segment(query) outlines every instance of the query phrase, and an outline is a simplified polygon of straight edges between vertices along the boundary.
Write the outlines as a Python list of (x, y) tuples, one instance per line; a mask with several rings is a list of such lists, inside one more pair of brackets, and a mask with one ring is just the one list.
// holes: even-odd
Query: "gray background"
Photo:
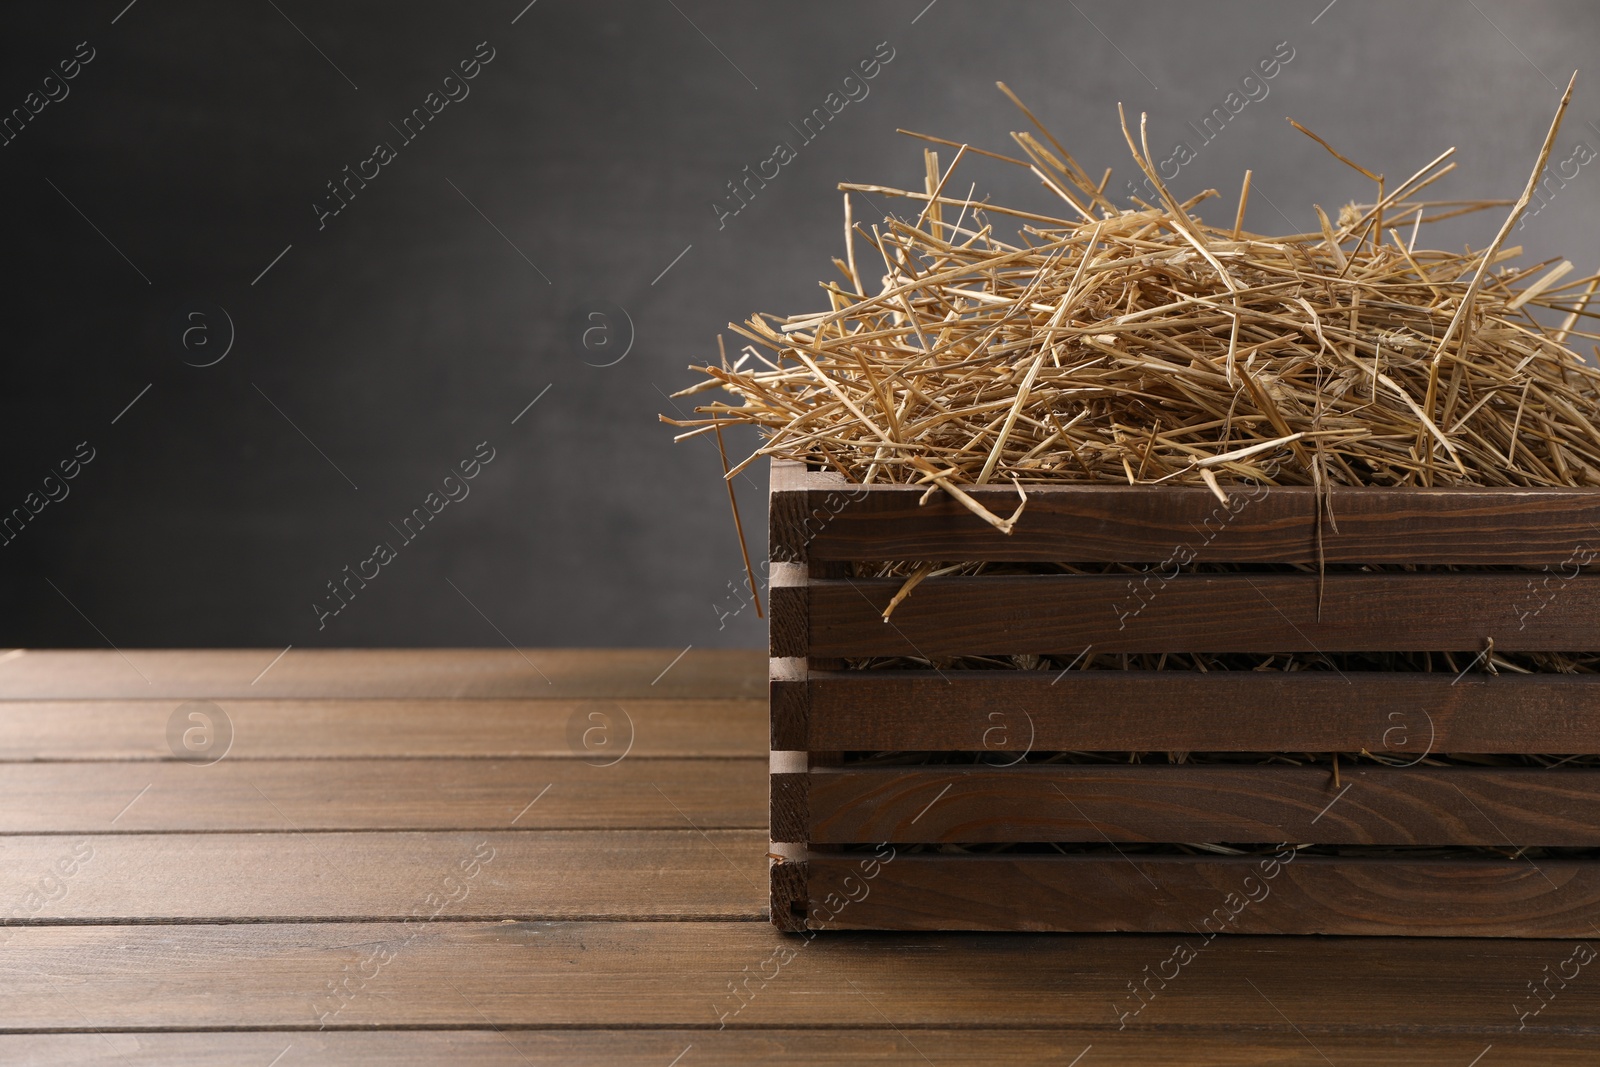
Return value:
[[(1114, 105), (1149, 111), (1157, 154), (1181, 137), (1200, 149), (1172, 184), (1181, 197), (1214, 185), (1225, 195), (1206, 210), (1230, 218), (1244, 167), (1257, 174), (1247, 223), (1264, 231), (1314, 227), (1313, 201), (1331, 210), (1371, 189), (1283, 121), (1291, 114), (1358, 160), (1399, 180), (1453, 144), (1463, 168), (1435, 189), (1440, 197), (1514, 196), (1521, 188), (1567, 77), (1600, 44), (1600, 8), (1580, 3), (1236, 3), (757, 5), (686, 0), (601, 5), (554, 0), (479, 3), (114, 0), (8, 11), (0, 57), (0, 112), (15, 107), (84, 39), (98, 55), (0, 154), (6, 290), (0, 513), (18, 505), (84, 439), (98, 456), (0, 555), (0, 645), (186, 645), (761, 645), (765, 626), (730, 596), (743, 573), (713, 450), (705, 440), (675, 445), (656, 419), (731, 318), (821, 307), (815, 285), (842, 247), (838, 182), (919, 183), (921, 144), (895, 134), (898, 125), (1005, 152), (1022, 120), (992, 85), (1007, 80), (1092, 171), (1129, 172)], [(481, 440), (497, 449), (465, 501), (450, 506), (323, 630), (311, 606), (343, 566), (355, 564)], [(470, 88), (320, 232), (311, 205), (345, 164), (353, 165), (483, 40), (497, 51)], [(749, 206), (719, 229), (712, 203), (885, 40), (895, 58)], [(1588, 166), (1515, 236), (1533, 259), (1562, 253), (1592, 272), (1600, 166)], [(1188, 129), (1282, 41), (1296, 53), (1268, 89), (1203, 148)], [(1049, 212), (1052, 198), (1003, 164), (974, 159), (954, 183)], [(1555, 158), (1580, 140), (1600, 148), (1600, 81), (1582, 79)], [(762, 555), (764, 474), (757, 467), (738, 485), (752, 547)], [(1440, 242), (1487, 244), (1500, 218), (1486, 215), (1440, 230)], [(181, 346), (185, 314), (199, 307), (215, 347)], [(876, 197), (856, 211), (867, 222), (904, 206)], [(612, 347), (584, 349), (585, 328), (609, 326)], [(232, 351), (208, 368), (228, 332), (220, 307), (235, 325)]]

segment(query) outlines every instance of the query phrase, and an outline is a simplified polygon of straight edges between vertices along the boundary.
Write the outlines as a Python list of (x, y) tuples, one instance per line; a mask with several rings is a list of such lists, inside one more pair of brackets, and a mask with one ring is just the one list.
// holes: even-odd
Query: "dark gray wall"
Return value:
[[(1090, 167), (1127, 169), (1114, 104), (1149, 111), (1158, 155), (1182, 138), (1198, 153), (1172, 183), (1181, 196), (1215, 185), (1229, 218), (1243, 168), (1256, 169), (1251, 225), (1313, 227), (1312, 201), (1333, 208), (1370, 190), (1282, 120), (1289, 113), (1368, 165), (1400, 179), (1452, 144), (1463, 165), (1441, 196), (1512, 196), (1520, 189), (1566, 78), (1600, 44), (1600, 8), (1571, 3), (1183, 3), (768, 5), (669, 0), (607, 5), (551, 0), (482, 3), (103, 0), (8, 11), (0, 51), (0, 111), (17, 107), (85, 40), (95, 56), (0, 152), (6, 294), (0, 514), (21, 506), (85, 440), (95, 456), (0, 552), (1, 645), (479, 645), (760, 645), (765, 631), (750, 608), (719, 621), (743, 575), (710, 443), (673, 444), (657, 418), (691, 362), (713, 358), (719, 326), (750, 312), (807, 310), (842, 241), (836, 181), (919, 182), (919, 145), (893, 133), (898, 125), (1002, 150), (1020, 119), (992, 85), (1006, 79)], [(1516, 236), (1536, 258), (1561, 252), (1593, 271), (1600, 167), (1587, 167)], [(496, 457), (411, 545), (391, 529), (484, 440)], [(1294, 57), (1208, 144), (1188, 130), (1282, 41)], [(883, 42), (894, 57), (810, 145), (790, 130)], [(392, 128), (482, 42), (495, 56), (409, 145)], [(719, 221), (714, 202), (782, 139), (799, 154), (741, 213)], [(325, 585), (383, 541), (399, 552), (341, 613), (317, 621)], [(397, 156), (320, 230), (315, 204), (383, 140)], [(1027, 177), (980, 159), (957, 182), (1053, 210)], [(1582, 81), (1556, 158), (1581, 139), (1600, 147), (1600, 95)], [(739, 481), (752, 546), (763, 545), (763, 473)], [(1447, 231), (1452, 242), (1487, 243), (1499, 218), (1482, 217)]]

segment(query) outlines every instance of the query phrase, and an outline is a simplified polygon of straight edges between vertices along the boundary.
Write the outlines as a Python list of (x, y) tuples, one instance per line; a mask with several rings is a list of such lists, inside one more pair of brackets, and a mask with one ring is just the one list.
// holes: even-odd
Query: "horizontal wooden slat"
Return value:
[(1329, 766), (1143, 765), (1038, 765), (993, 769), (964, 767), (815, 769), (806, 777), (812, 843), (1071, 842), (1277, 842), (1378, 845), (1600, 846), (1600, 770), (1523, 768), (1398, 768), (1345, 765), (1336, 786)]
[[(923, 502), (925, 486), (853, 485), (835, 475), (795, 470), (781, 473), (776, 463), (769, 533), (774, 560), (981, 560), (1155, 563), (1185, 555), (1206, 562), (1315, 563), (1315, 496), (1312, 487), (1229, 487), (1230, 505), (1224, 505), (1204, 487), (1068, 485), (1032, 486), (1022, 515), (1009, 536), (1000, 534), (946, 494), (937, 493)], [(1338, 529), (1324, 529), (1323, 548), (1326, 562), (1557, 566), (1600, 546), (1600, 490), (1579, 488), (1444, 489), (1335, 487), (1327, 502)], [(994, 513), (1006, 515), (1017, 507), (1016, 490), (1009, 485), (964, 487)]]
[[(547, 919), (763, 919), (766, 909), (765, 831), (684, 831), (88, 835), (8, 837), (0, 840), (0, 922), (244, 921), (318, 919), (490, 918)], [(0, 927), (0, 940), (18, 947), (24, 927)]]
[(808, 732), (792, 747), (856, 751), (901, 750), (982, 752), (991, 764), (1004, 764), (1030, 751), (1368, 751), (1414, 757), (1427, 752), (1498, 753), (1600, 752), (1600, 676), (1471, 673), (1463, 677), (1419, 673), (1070, 671), (947, 670), (943, 671), (872, 670), (810, 673), (808, 681), (784, 683), (808, 687)]
[(120, 650), (28, 650), (16, 655), (0, 652), (0, 700), (41, 699), (158, 699), (407, 698), (418, 699), (523, 698), (604, 700), (685, 698), (698, 700), (765, 698), (765, 656), (757, 651), (691, 648), (678, 660), (684, 649), (291, 649), (274, 663), (283, 649), (157, 650), (124, 647)]
[[(525, 1031), (521, 1030), (262, 1032), (39, 1034), (0, 1036), (0, 1062), (46, 1067), (433, 1067), (446, 1063), (479, 1067), (668, 1067), (679, 1056), (682, 1067), (735, 1067), (789, 1061), (820, 1067), (981, 1063), (1001, 1067), (1067, 1066), (1083, 1051), (1082, 1067), (1147, 1067), (1151, 1064), (1182, 1064), (1188, 1067), (1282, 1067), (1286, 1064), (1322, 1064), (1317, 1049), (1336, 1063), (1404, 1063), (1413, 1067), (1464, 1067), (1493, 1043), (1487, 1036), (1427, 1033), (1348, 1035), (1313, 1029), (1315, 1048), (1289, 1024), (1265, 1025), (1247, 1034), (1150, 1032), (1134, 1023), (1121, 1033), (1096, 1027), (1028, 1030), (857, 1029)], [(1588, 1067), (1593, 1061), (1593, 1037), (1521, 1033), (1497, 1046), (1551, 1067)]]
[[(224, 698), (216, 702), (231, 720), (233, 740), (227, 759), (374, 757), (575, 757), (600, 765), (626, 753), (631, 757), (758, 756), (767, 753), (766, 700), (546, 700), (538, 699), (412, 700), (322, 699), (264, 700)], [(0, 760), (173, 759), (167, 730), (182, 701), (166, 700), (0, 700)]]
[[(1170, 957), (1176, 940), (1169, 936), (1106, 937), (909, 935), (795, 937), (758, 923), (519, 923), (335, 924), (18, 928), (6, 954), (29, 965), (0, 967), (0, 1029), (317, 1028), (330, 984), (348, 979), (354, 993), (332, 1027), (554, 1027), (689, 1026), (709, 1032), (764, 1027), (897, 1027), (915, 1036), (915, 1028), (1091, 1027), (1110, 1038), (1129, 985)], [(1353, 1027), (1398, 1038), (1420, 1032), (1510, 1038), (1518, 1028), (1513, 1002), (1529, 998), (1524, 983), (1569, 958), (1573, 945), (1556, 941), (1342, 940), (1267, 937), (1214, 940), (1127, 1027), (1163, 1031), (1179, 1026), (1287, 1036), (1289, 1024), (1312, 1036)], [(1578, 980), (1545, 1006), (1518, 1038), (1548, 1034), (1600, 1037), (1600, 983)], [(363, 965), (383, 947), (395, 954), (381, 969)], [(749, 980), (743, 1001), (728, 986)], [(1059, 1057), (1066, 1064), (1092, 1037)], [(1224, 895), (1212, 890), (1207, 910)], [(1003, 905), (973, 901), (975, 910)]]
[[(862, 883), (858, 856), (813, 853), (808, 864), (812, 915), (831, 916), (830, 929), (1112, 932), (1178, 933), (1201, 945), (1207, 932), (1246, 934), (1300, 933), (1426, 937), (1590, 938), (1600, 901), (1600, 863), (1439, 860), (1415, 861), (1302, 857), (1281, 865), (1269, 880), (1258, 861), (1242, 858), (1102, 856), (902, 855), (882, 865), (870, 883)], [(1167, 941), (1147, 962), (1154, 964), (1172, 949)], [(844, 906), (826, 904), (831, 899), (859, 898)], [(1506, 999), (1516, 996), (1521, 986), (1507, 986)], [(1415, 949), (1396, 949), (1397, 958)], [(1494, 1012), (1504, 1019), (1504, 1002)]]
[(228, 760), (202, 767), (173, 762), (83, 763), (0, 763), (0, 833), (91, 833), (161, 831), (238, 831), (424, 829), (607, 829), (764, 828), (768, 822), (762, 795), (768, 760), (624, 760), (612, 766), (595, 767), (578, 760)]
[(1143, 588), (1124, 576), (1066, 575), (950, 577), (925, 580), (896, 608), (887, 626), (880, 615), (903, 580), (813, 580), (809, 587), (811, 656), (829, 656), (1054, 653), (1073, 657), (1092, 645), (1097, 653), (1149, 651), (1199, 652), (1480, 651), (1492, 635), (1497, 650), (1581, 650), (1600, 641), (1600, 574), (1568, 579), (1548, 602), (1535, 599), (1527, 576), (1512, 574), (1328, 574), (1319, 616), (1316, 574), (1274, 574), (1184, 575)]

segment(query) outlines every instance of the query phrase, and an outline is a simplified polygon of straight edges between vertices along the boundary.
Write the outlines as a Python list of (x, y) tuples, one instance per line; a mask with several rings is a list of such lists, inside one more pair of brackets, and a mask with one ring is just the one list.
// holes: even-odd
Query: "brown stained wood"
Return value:
[[(1042, 856), (904, 854), (893, 859), (863, 891), (854, 857), (813, 853), (809, 862), (812, 926), (831, 915), (827, 929), (1179, 933), (1201, 944), (1207, 933), (1250, 934), (1299, 933), (1420, 937), (1593, 938), (1600, 901), (1600, 864), (1558, 861), (1385, 860), (1302, 857), (1281, 865), (1270, 880), (1257, 860), (1234, 857)], [(1396, 961), (1427, 950), (1414, 941), (1394, 950)], [(826, 904), (831, 899), (859, 898), (836, 910)], [(1523, 990), (1507, 986), (1507, 1002)]]
[[(672, 830), (635, 831), (94, 835), (0, 837), (0, 922), (245, 921), (319, 919), (491, 918), (546, 919), (766, 919), (765, 832)], [(26, 958), (22, 926), (0, 926), (0, 946), (11, 960)], [(181, 947), (194, 931), (168, 929), (169, 944)]]
[(1030, 751), (1360, 751), (1414, 758), (1428, 752), (1501, 753), (1600, 752), (1600, 676), (1473, 674), (1462, 677), (1409, 673), (1260, 672), (1038, 671), (896, 671), (812, 672), (807, 683), (810, 731), (798, 746), (854, 750), (974, 751), (991, 764), (1004, 764)]
[[(261, 1032), (22, 1034), (0, 1036), (0, 1061), (38, 1067), (270, 1067), (273, 1056), (284, 1056), (276, 1067), (433, 1067), (465, 1063), (474, 1067), (668, 1067), (681, 1054), (680, 1067), (748, 1067), (752, 1064), (790, 1062), (826, 1067), (872, 1064), (918, 1067), (934, 1064), (991, 1064), (1000, 1067), (1066, 1066), (1087, 1048), (1080, 1067), (1149, 1067), (1153, 1064), (1182, 1064), (1186, 1067), (1273, 1067), (1324, 1063), (1305, 1037), (1283, 1022), (1240, 1034), (1152, 1032), (1132, 1025), (1121, 1032), (1099, 1028), (1011, 1030), (898, 1030), (886, 1025), (863, 1029), (681, 1030), (520, 1030)], [(1465, 1067), (1492, 1042), (1475, 1034), (1417, 1033), (1351, 1036), (1314, 1030), (1316, 1046), (1336, 1064), (1400, 1063), (1416, 1067)], [(1501, 1054), (1532, 1058), (1549, 1067), (1589, 1067), (1593, 1062), (1593, 1037), (1523, 1033), (1493, 1039)]]
[[(215, 701), (232, 722), (233, 740), (227, 759), (410, 757), (576, 757), (599, 765), (627, 752), (630, 758), (709, 756), (765, 756), (767, 700), (599, 700), (482, 699), (466, 700), (301, 699), (273, 700), (221, 698)], [(172, 760), (167, 728), (184, 700), (0, 700), (0, 760)]]
[(769, 651), (772, 658), (805, 657), (811, 610), (808, 595), (810, 583), (803, 565), (774, 562), (769, 565)]
[(769, 916), (773, 926), (780, 931), (797, 932), (804, 930), (807, 895), (806, 861), (775, 861), (770, 868)]
[(671, 699), (764, 699), (763, 655), (757, 651), (692, 648), (673, 664), (682, 649), (291, 649), (273, 664), (282, 649), (164, 650), (126, 648), (114, 650), (29, 650), (0, 662), (0, 700), (75, 699), (190, 699), (377, 698), (454, 700), (527, 698), (581, 700)]
[(774, 842), (803, 842), (807, 841), (809, 824), (808, 789), (809, 774), (804, 773), (771, 773), (770, 778), (770, 839)]
[[(710, 1032), (763, 1027), (897, 1027), (916, 1038), (918, 1028), (1093, 1028), (1111, 1038), (1128, 985), (1172, 954), (1172, 936), (1083, 937), (874, 934), (807, 938), (778, 932), (765, 923), (454, 923), (245, 924), (201, 926), (17, 927), (6, 954), (29, 965), (0, 968), (0, 1029), (317, 1027), (337, 1004), (327, 999), (329, 985), (354, 975), (332, 1027), (694, 1027)], [(1288, 1022), (1313, 1038), (1330, 1031), (1400, 1039), (1422, 1032), (1498, 1042), (1552, 1034), (1600, 1039), (1600, 982), (1574, 981), (1518, 1034), (1513, 1004), (1528, 997), (1523, 984), (1570, 957), (1571, 941), (1474, 941), (1260, 937), (1215, 940), (1122, 1033), (1199, 1029), (1214, 1034), (1291, 1034)], [(749, 979), (751, 993), (741, 1002), (728, 983)], [(1212, 890), (1207, 909), (1224, 896)]]
[[(694, 755), (695, 715), (705, 714), (707, 753), (733, 756), (764, 748), (761, 702), (707, 702), (686, 690), (678, 707), (638, 714), (633, 753), (610, 771), (583, 765), (564, 740), (565, 721), (590, 698), (450, 700), (444, 697), (219, 699), (236, 722), (235, 750), (211, 768), (162, 763), (173, 699), (81, 698), (0, 703), (0, 735), (10, 759), (108, 758), (141, 762), (84, 765), (30, 797), (76, 819), (128, 776), (187, 773), (206, 788), (167, 796), (158, 780), (102, 834), (0, 836), (0, 916), (39, 899), (38, 924), (0, 927), (0, 1030), (0, 1062), (177, 1064), (298, 1063), (570, 1062), (670, 1064), (759, 1062), (786, 1057), (822, 1063), (1069, 1062), (1088, 1046), (1090, 1062), (1321, 1063), (1302, 1033), (1337, 1062), (1469, 1063), (1492, 1040), (1495, 1054), (1576, 1063), (1600, 1038), (1600, 994), (1575, 981), (1519, 1032), (1514, 1005), (1528, 999), (1525, 986), (1570, 956), (1572, 941), (1241, 938), (1219, 940), (1121, 1032), (1115, 1007), (1130, 983), (1171, 955), (1170, 936), (782, 935), (763, 920), (772, 885), (765, 830), (710, 830), (673, 786), (663, 788), (697, 825), (674, 831), (135, 833), (142, 804), (174, 826), (226, 822), (245, 772), (273, 769), (275, 757), (317, 756), (287, 796), (297, 818), (326, 820), (413, 811), (455, 760), (411, 760), (398, 768), (416, 779), (368, 784), (348, 757), (469, 756), (471, 768), (563, 767), (609, 785), (594, 794), (603, 811), (628, 811), (635, 782), (618, 773), (673, 765), (640, 757)], [(486, 838), (497, 851), (446, 923), (359, 923), (398, 899), (406, 912), (446, 887), (442, 878)], [(1452, 706), (1451, 737), (1488, 736), (1498, 678), (1480, 704)], [(68, 877), (46, 878), (85, 839), (96, 851)], [(0, 817), (12, 818), (20, 787), (47, 778), (7, 777)], [(1555, 711), (1576, 731), (1591, 717), (1580, 694)], [(796, 901), (809, 892), (794, 863), (777, 887)], [(774, 981), (750, 978), (784, 950), (795, 954)], [(489, 804), (494, 790), (474, 783), (458, 799), (467, 808)], [(208, 909), (240, 921), (197, 925), (171, 921)], [(291, 905), (310, 909), (325, 922), (279, 923)], [(562, 761), (497, 759), (500, 744)], [(756, 772), (760, 761), (704, 760), (696, 765)], [(881, 867), (872, 892), (897, 870), (913, 870), (909, 854)], [(933, 721), (965, 711), (920, 695)], [(520, 829), (557, 798), (557, 785), (517, 820)], [(329, 991), (341, 980), (358, 990), (341, 1011)], [(729, 984), (738, 980), (757, 991), (741, 1012)], [(18, 1034), (14, 1030), (97, 1028), (112, 1033)], [(183, 800), (225, 803), (216, 811), (178, 812)], [(749, 655), (752, 696), (760, 698), (760, 655)], [(235, 1030), (225, 1033), (125, 1033), (118, 1029)], [(605, 916), (617, 922), (546, 922), (551, 916)], [(1437, 912), (1460, 907), (1460, 896), (1432, 899)], [(821, 708), (832, 698), (823, 686), (806, 693)], [(765, 790), (756, 782), (746, 803), (759, 810)], [(49, 775), (47, 764), (0, 771)], [(995, 899), (957, 905), (977, 915)], [(540, 922), (478, 922), (503, 915)], [(1343, 887), (1339, 903), (1364, 899)]]
[[(1224, 505), (1204, 487), (1067, 485), (1029, 486), (1026, 509), (1009, 536), (1000, 534), (946, 494), (936, 493), (919, 507), (924, 487), (893, 485), (860, 486), (823, 472), (788, 471), (780, 487), (776, 462), (769, 534), (774, 559), (869, 560), (979, 560), (1154, 563), (1185, 557), (1207, 562), (1316, 563), (1312, 487), (1229, 487), (1230, 505)], [(1389, 563), (1560, 566), (1580, 552), (1600, 547), (1600, 491), (1581, 488), (1403, 489), (1334, 487), (1328, 502), (1339, 531), (1324, 530), (1325, 560), (1330, 563)], [(994, 514), (1007, 515), (1016, 507), (1016, 491), (1008, 485), (963, 487)]]
[(1436, 846), (1441, 845), (1600, 846), (1600, 770), (1520, 768), (1398, 768), (1345, 765), (1336, 788), (1329, 766), (1162, 765), (1154, 762), (1136, 766), (1019, 766), (1002, 769), (960, 767), (860, 768), (812, 771), (807, 784), (811, 843), (1072, 842), (1283, 842)]
[(1318, 619), (1316, 574), (1184, 575), (1146, 587), (1124, 576), (1062, 575), (950, 577), (926, 579), (884, 624), (880, 612), (903, 583), (901, 579), (815, 580), (809, 586), (811, 656), (940, 656), (960, 654), (1050, 653), (1076, 657), (1092, 644), (1096, 652), (1315, 652), (1395, 650), (1480, 652), (1491, 635), (1498, 651), (1583, 650), (1600, 635), (1600, 574), (1568, 579), (1538, 612), (1527, 576), (1511, 574), (1329, 574)]
[[(839, 562), (812, 560), (805, 566), (808, 580), (825, 579), (840, 579), (849, 578), (851, 571), (850, 565)], [(812, 654), (806, 657), (807, 669), (824, 670), (844, 670), (847, 666), (846, 660), (839, 657), (827, 657)], [(819, 753), (813, 752), (813, 763), (818, 757)], [(823, 759), (832, 759), (825, 755)]]
[[(769, 554), (771, 563), (801, 563), (806, 562), (809, 538), (808, 523), (807, 506), (808, 496), (806, 489), (808, 478), (803, 464), (791, 461), (774, 460), (770, 464), (768, 506)], [(775, 534), (779, 529), (787, 533), (781, 538)]]
[(805, 659), (773, 657), (769, 662), (770, 744), (772, 750), (803, 750), (808, 748), (807, 740), (811, 689), (808, 684)]
[(103, 833), (107, 832), (464, 829), (598, 829), (765, 828), (768, 818), (761, 795), (767, 772), (767, 759), (691, 760), (626, 758), (613, 765), (591, 765), (579, 760), (226, 760), (205, 767), (173, 762), (56, 763), (0, 763), (0, 833)]

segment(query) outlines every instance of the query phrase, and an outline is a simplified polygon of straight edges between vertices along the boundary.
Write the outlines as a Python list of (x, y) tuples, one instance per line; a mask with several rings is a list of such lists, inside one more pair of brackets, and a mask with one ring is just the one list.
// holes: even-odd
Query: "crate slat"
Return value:
[[(1092, 645), (1096, 652), (1317, 652), (1394, 650), (1479, 652), (1492, 635), (1497, 651), (1561, 651), (1594, 642), (1600, 631), (1600, 575), (1583, 574), (1564, 581), (1557, 594), (1541, 601), (1530, 589), (1529, 576), (1510, 573), (1448, 573), (1328, 574), (1319, 619), (1316, 574), (1184, 574), (1146, 587), (1121, 575), (1040, 575), (931, 578), (921, 583), (884, 624), (880, 613), (904, 582), (898, 579), (811, 579), (806, 592), (810, 656), (936, 656), (1035, 653), (1075, 656)], [(774, 588), (774, 643), (778, 638), (777, 592)]]
[(1600, 675), (1466, 675), (1384, 672), (1337, 674), (1333, 672), (975, 671), (885, 671), (809, 672), (794, 666), (773, 684), (773, 724), (789, 730), (774, 748), (861, 751), (983, 751), (991, 763), (1003, 763), (1028, 751), (1360, 751), (1408, 757), (1430, 752), (1529, 753), (1600, 752)]
[[(919, 506), (924, 487), (850, 484), (834, 474), (807, 471), (797, 463), (774, 462), (770, 538), (774, 561), (921, 559), (1156, 563), (1168, 559), (1175, 548), (1189, 547), (1204, 562), (1316, 563), (1313, 488), (1296, 486), (1230, 490), (1230, 505), (1224, 505), (1204, 487), (1068, 485), (1028, 487), (1028, 506), (1010, 536), (1000, 536), (950, 497), (939, 493)], [(1600, 496), (1593, 489), (1539, 488), (1446, 489), (1335, 487), (1327, 499), (1338, 530), (1324, 529), (1325, 562), (1559, 566), (1582, 547), (1600, 547)], [(966, 491), (997, 514), (1009, 514), (1018, 502), (1014, 487), (968, 487)]]
[(864, 881), (858, 855), (813, 853), (806, 866), (812, 928), (853, 929), (1184, 933), (1198, 946), (1206, 933), (1464, 936), (1543, 938), (1594, 937), (1593, 917), (1600, 909), (1600, 865), (1578, 862), (1505, 863), (1452, 860), (1389, 860), (1298, 857), (1266, 878), (1260, 861), (1244, 858), (897, 855)]
[(1584, 768), (1397, 768), (1344, 765), (1337, 788), (1328, 766), (1152, 765), (1040, 765), (1007, 767), (850, 768), (812, 771), (806, 784), (810, 841), (815, 844), (877, 843), (1122, 842), (1294, 842), (1320, 844), (1438, 846), (1445, 845), (1600, 846), (1600, 770)]

